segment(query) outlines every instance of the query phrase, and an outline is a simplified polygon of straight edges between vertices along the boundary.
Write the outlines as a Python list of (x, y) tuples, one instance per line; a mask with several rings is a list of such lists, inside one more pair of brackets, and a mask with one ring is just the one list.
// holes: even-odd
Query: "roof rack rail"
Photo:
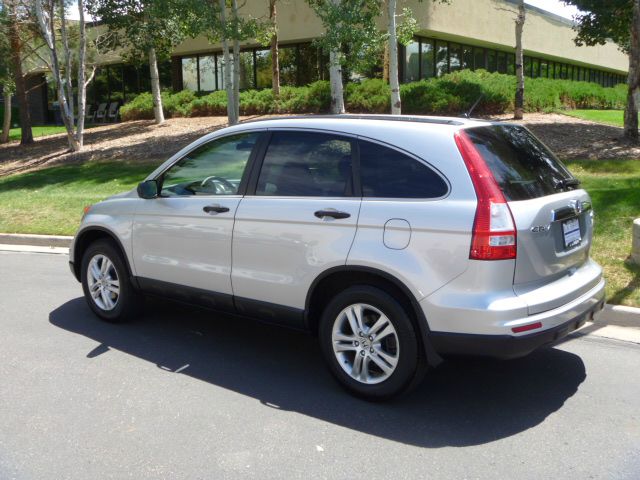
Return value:
[(309, 115), (298, 115), (247, 120), (240, 123), (249, 123), (273, 120), (308, 119), (308, 118), (319, 119), (335, 119), (339, 120), (343, 119), (362, 120), (383, 120), (388, 121), (411, 122), (450, 125), (462, 125), (465, 123), (459, 119), (453, 118), (449, 119), (441, 118), (435, 118), (416, 116), (395, 115), (365, 114), (331, 114), (315, 115), (311, 114)]

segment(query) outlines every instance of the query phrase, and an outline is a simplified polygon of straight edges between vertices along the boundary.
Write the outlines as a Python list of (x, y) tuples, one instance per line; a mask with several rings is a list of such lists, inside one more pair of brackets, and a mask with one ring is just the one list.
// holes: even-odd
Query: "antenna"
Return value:
[(477, 106), (484, 96), (484, 93), (481, 93), (477, 99), (473, 104), (469, 110), (461, 115), (463, 117), (468, 119)]

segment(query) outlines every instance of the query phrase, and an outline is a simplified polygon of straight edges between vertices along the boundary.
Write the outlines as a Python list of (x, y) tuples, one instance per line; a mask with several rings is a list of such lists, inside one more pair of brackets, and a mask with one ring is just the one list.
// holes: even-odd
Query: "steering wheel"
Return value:
[(236, 188), (232, 183), (225, 179), (221, 177), (217, 176), (209, 176), (202, 181), (200, 186), (205, 187), (211, 183), (216, 189), (216, 193), (218, 190), (218, 186), (217, 188), (216, 182), (222, 186), (225, 192), (234, 192)]

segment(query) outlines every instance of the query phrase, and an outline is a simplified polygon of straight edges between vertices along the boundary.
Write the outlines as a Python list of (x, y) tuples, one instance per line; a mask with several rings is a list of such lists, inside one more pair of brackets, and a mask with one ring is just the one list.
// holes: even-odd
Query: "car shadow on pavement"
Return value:
[(94, 340), (99, 344), (89, 352), (79, 352), (73, 360), (88, 362), (115, 349), (156, 365), (161, 369), (194, 378), (257, 399), (267, 408), (293, 411), (350, 429), (403, 443), (429, 448), (478, 445), (514, 435), (537, 425), (563, 406), (586, 378), (585, 366), (577, 355), (553, 348), (542, 349), (522, 359), (503, 361), (484, 359), (450, 359), (428, 374), (422, 385), (404, 398), (385, 403), (371, 403), (351, 397), (334, 382), (324, 367), (316, 340), (309, 335), (248, 320), (220, 315), (166, 302), (150, 301), (143, 318), (128, 324), (110, 324), (98, 321), (81, 297), (64, 304), (50, 313), (50, 324)]

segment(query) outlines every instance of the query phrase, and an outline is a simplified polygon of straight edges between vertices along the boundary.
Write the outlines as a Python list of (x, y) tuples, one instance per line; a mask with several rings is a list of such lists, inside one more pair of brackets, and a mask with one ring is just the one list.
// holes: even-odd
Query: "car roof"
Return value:
[(269, 127), (271, 123), (275, 127), (282, 127), (292, 125), (299, 127), (307, 125), (311, 127), (316, 127), (320, 124), (329, 124), (336, 125), (336, 121), (340, 122), (340, 129), (351, 124), (361, 124), (364, 122), (382, 122), (386, 123), (393, 122), (393, 124), (403, 123), (420, 124), (449, 126), (454, 127), (477, 126), (493, 123), (485, 120), (462, 117), (407, 115), (373, 114), (341, 114), (339, 115), (302, 115), (253, 119), (247, 120), (241, 123), (242, 125), (259, 123), (264, 127)]

